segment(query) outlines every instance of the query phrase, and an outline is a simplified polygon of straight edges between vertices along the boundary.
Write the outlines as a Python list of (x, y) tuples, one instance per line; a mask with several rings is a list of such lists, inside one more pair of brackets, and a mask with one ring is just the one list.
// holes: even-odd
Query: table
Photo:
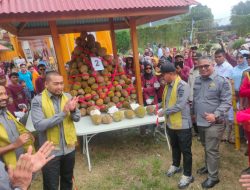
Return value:
[[(149, 124), (155, 124), (157, 119), (157, 116), (153, 115), (154, 116), (147, 115), (143, 118), (138, 118), (136, 117), (132, 119), (123, 119), (122, 121), (118, 122), (113, 122), (109, 124), (106, 124), (94, 125), (91, 120), (89, 116), (82, 117), (80, 121), (73, 124), (75, 124), (76, 132), (77, 136), (83, 136), (83, 154), (86, 154), (88, 164), (88, 168), (90, 172), (92, 168), (89, 152), (89, 143), (92, 138), (99, 133), (118, 130), (132, 128), (141, 126)], [(35, 131), (33, 124), (31, 120), (31, 114), (29, 114), (26, 126), (27, 129), (32, 132)], [(170, 146), (166, 130), (166, 127), (164, 127), (164, 135), (167, 141), (168, 147), (170, 151)], [(165, 119), (163, 118), (165, 117), (161, 117), (158, 119), (159, 123), (163, 123)]]

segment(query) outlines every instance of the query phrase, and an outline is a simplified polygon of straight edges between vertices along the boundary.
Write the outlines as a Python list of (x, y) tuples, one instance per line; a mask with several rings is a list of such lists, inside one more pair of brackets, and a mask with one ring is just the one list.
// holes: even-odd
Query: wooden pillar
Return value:
[(132, 19), (129, 19), (130, 30), (131, 38), (131, 42), (133, 53), (134, 66), (136, 81), (136, 85), (137, 99), (139, 104), (142, 105), (143, 105), (142, 87), (141, 82), (141, 76), (139, 60), (138, 43), (137, 37), (136, 24), (136, 20), (134, 18), (130, 18)]
[(112, 46), (113, 55), (115, 60), (118, 61), (117, 49), (116, 44), (115, 32), (113, 18), (109, 18), (110, 30), (110, 34), (111, 38)]
[(52, 37), (53, 42), (56, 55), (58, 67), (59, 73), (63, 76), (64, 82), (65, 88), (64, 86), (65, 91), (67, 91), (69, 90), (68, 81), (68, 77), (66, 72), (64, 63), (62, 53), (61, 55), (62, 51), (59, 36), (56, 24), (56, 21), (49, 21), (49, 24)]

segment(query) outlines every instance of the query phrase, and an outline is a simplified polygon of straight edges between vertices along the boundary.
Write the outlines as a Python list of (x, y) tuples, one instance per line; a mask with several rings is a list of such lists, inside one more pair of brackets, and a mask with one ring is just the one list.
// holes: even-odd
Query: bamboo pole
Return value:
[(237, 107), (236, 96), (234, 88), (234, 81), (231, 81), (232, 91), (232, 102), (234, 113), (234, 121), (235, 137), (235, 148), (236, 150), (240, 150), (240, 138), (239, 127), (236, 117)]
[(51, 32), (53, 42), (55, 50), (58, 65), (59, 73), (63, 76), (64, 82), (64, 87), (65, 91), (67, 91), (69, 90), (68, 81), (68, 77), (66, 72), (64, 63), (63, 61), (62, 50), (59, 37), (58, 30), (56, 25), (56, 21), (49, 21), (49, 25)]
[(130, 28), (131, 38), (131, 42), (133, 53), (134, 66), (136, 81), (136, 85), (137, 99), (139, 104), (142, 105), (143, 105), (142, 89), (141, 80), (140, 64), (139, 61), (138, 43), (137, 37), (136, 24), (136, 20), (134, 18), (130, 18), (132, 19), (129, 19)]
[(113, 18), (109, 18), (110, 28), (110, 33), (112, 45), (112, 49), (114, 58), (117, 63), (118, 61), (118, 57), (116, 44), (115, 31), (114, 25)]

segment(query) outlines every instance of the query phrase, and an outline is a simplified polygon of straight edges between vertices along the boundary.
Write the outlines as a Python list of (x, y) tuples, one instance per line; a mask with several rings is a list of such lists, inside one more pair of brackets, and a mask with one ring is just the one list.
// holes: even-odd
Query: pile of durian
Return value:
[[(145, 108), (144, 106), (139, 106), (134, 110), (131, 109), (119, 110), (113, 113), (112, 115), (108, 114), (100, 115), (102, 114), (93, 114), (93, 115), (90, 113), (90, 117), (92, 122), (94, 125), (105, 124), (109, 124), (113, 122), (119, 122), (123, 120), (124, 118), (128, 119), (132, 119), (136, 117), (140, 118), (144, 118), (146, 114), (150, 115), (154, 115), (155, 113), (155, 106), (151, 105), (150, 105)], [(95, 108), (94, 108), (90, 111), (95, 110)]]
[[(115, 105), (118, 108), (127, 108), (131, 102), (136, 102), (137, 97), (131, 78), (125, 75), (123, 68), (117, 63), (115, 61), (111, 55), (107, 55), (106, 48), (101, 47), (100, 43), (96, 41), (92, 34), (82, 33), (81, 36), (76, 39), (76, 46), (72, 53), (71, 60), (69, 63), (69, 70), (68, 72), (70, 88), (70, 92), (72, 96), (79, 96), (79, 104), (78, 106), (81, 111), (82, 116), (88, 115), (90, 111), (88, 109), (98, 108), (102, 112), (107, 112), (108, 108), (109, 108)], [(104, 65), (104, 70), (100, 71), (95, 71), (92, 66), (90, 57), (99, 57), (102, 61), (103, 67)]]

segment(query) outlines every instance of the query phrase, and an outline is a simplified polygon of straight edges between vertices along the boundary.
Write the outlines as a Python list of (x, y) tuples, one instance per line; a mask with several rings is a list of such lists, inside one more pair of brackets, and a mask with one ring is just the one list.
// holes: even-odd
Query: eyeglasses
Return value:
[(245, 57), (241, 56), (237, 56), (236, 59), (243, 59)]
[(200, 69), (204, 69), (202, 68), (207, 69), (211, 66), (209, 65), (200, 65), (196, 66)]

